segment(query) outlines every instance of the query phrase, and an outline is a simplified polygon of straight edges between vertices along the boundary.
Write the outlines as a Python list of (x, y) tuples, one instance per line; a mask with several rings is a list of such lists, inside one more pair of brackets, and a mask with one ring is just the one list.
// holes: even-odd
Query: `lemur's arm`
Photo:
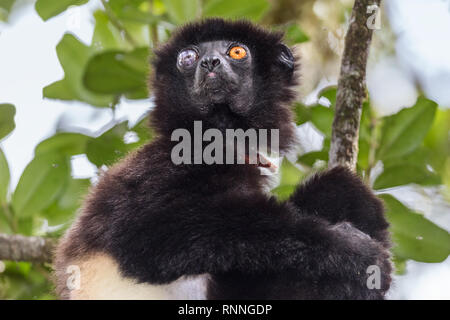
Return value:
[(297, 209), (304, 213), (323, 218), (333, 224), (341, 222), (348, 222), (374, 239), (382, 242), (384, 246), (389, 247), (389, 238), (387, 230), (388, 224), (384, 216), (383, 204), (361, 180), (357, 175), (352, 173), (347, 169), (343, 167), (337, 167), (316, 175), (307, 180), (306, 182), (298, 186), (296, 190), (289, 200)]
[(387, 262), (387, 253), (379, 244), (355, 229), (349, 230), (331, 225), (320, 218), (295, 214), (289, 205), (278, 203), (275, 199), (260, 195), (249, 197), (224, 196), (220, 199), (210, 199), (211, 204), (203, 203), (195, 207), (182, 210), (167, 207), (164, 211), (141, 223), (140, 228), (133, 227), (133, 233), (121, 230), (115, 238), (120, 241), (111, 248), (125, 275), (131, 276), (144, 282), (157, 283), (168, 283), (183, 275), (194, 275), (206, 273), (216, 274), (231, 271), (237, 271), (250, 274), (277, 273), (296, 270), (306, 279), (319, 279), (323, 277), (338, 279), (346, 279), (365, 287), (367, 277), (366, 270), (371, 265), (378, 265), (382, 271), (382, 289), (388, 287), (389, 281), (390, 266)]

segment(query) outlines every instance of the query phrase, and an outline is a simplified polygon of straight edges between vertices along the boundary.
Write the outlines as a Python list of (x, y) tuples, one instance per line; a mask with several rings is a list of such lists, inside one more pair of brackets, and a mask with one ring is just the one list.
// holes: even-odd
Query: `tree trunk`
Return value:
[[(367, 27), (375, 22), (375, 18), (378, 13), (381, 0), (356, 0), (353, 9), (349, 27), (345, 39), (345, 47), (342, 59), (341, 68), (337, 91), (335, 116), (333, 121), (331, 143), (329, 154), (329, 166), (330, 168), (340, 165), (345, 166), (354, 171), (356, 170), (356, 166), (358, 153), (358, 146), (359, 130), (362, 106), (363, 102), (366, 98), (366, 68), (370, 45), (374, 28)], [(376, 4), (375, 11), (372, 11)]]

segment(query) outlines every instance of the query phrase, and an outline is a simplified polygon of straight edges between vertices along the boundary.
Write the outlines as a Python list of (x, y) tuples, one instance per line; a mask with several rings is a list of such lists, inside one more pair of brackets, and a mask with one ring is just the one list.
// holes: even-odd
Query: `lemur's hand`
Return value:
[[(297, 227), (297, 238), (305, 244), (304, 250), (294, 254), (290, 257), (295, 263), (298, 258), (302, 277), (306, 279), (315, 279), (320, 282), (320, 279), (332, 279), (333, 285), (329, 288), (327, 287), (318, 295), (333, 299), (333, 288), (347, 286), (353, 294), (347, 297), (354, 299), (381, 299), (390, 287), (392, 267), (389, 250), (383, 246), (380, 242), (346, 222), (330, 225), (321, 223), (319, 218), (308, 216), (300, 216)], [(310, 263), (300, 263), (306, 260)]]
[(299, 186), (288, 201), (291, 203), (303, 214), (319, 216), (327, 220), (333, 224), (341, 222), (349, 222), (358, 229), (369, 235), (373, 238), (382, 242), (385, 247), (389, 246), (387, 229), (388, 224), (384, 216), (383, 204), (361, 180), (358, 176), (347, 169), (343, 167), (337, 167), (315, 175)]
[[(379, 296), (384, 296), (390, 286), (392, 280), (391, 276), (393, 268), (390, 258), (390, 251), (379, 242), (370, 238), (369, 236), (348, 224), (349, 223), (341, 223), (335, 226), (340, 230), (338, 232), (346, 235), (351, 243), (353, 247), (357, 248), (357, 252), (362, 255), (358, 260), (358, 256), (355, 257), (355, 269), (356, 273), (361, 273), (363, 277), (356, 277), (356, 279), (361, 279), (363, 283), (360, 284), (368, 289), (369, 295)], [(358, 261), (363, 264), (358, 265)]]

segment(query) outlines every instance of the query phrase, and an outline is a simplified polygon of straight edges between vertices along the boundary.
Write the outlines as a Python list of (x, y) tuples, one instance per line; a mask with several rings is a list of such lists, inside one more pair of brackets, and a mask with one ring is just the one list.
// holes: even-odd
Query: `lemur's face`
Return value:
[(180, 51), (177, 57), (177, 67), (184, 81), (192, 100), (204, 104), (230, 103), (233, 96), (234, 103), (233, 104), (239, 113), (239, 108), (236, 103), (242, 107), (250, 104), (253, 97), (253, 65), (252, 54), (249, 48), (244, 44), (231, 41), (222, 40), (218, 41), (203, 42), (197, 45), (189, 46)]
[(188, 24), (175, 31), (169, 41), (157, 49), (153, 61), (152, 92), (155, 98), (155, 107), (151, 116), (152, 125), (160, 132), (171, 136), (174, 129), (183, 128), (192, 129), (193, 121), (202, 121), (205, 128), (280, 129), (280, 149), (287, 148), (293, 139), (294, 132), (291, 120), (292, 114), (289, 108), (295, 97), (294, 87), (297, 83), (295, 73), (298, 68), (294, 56), (288, 47), (282, 43), (282, 33), (266, 30), (247, 21), (228, 21), (220, 19), (208, 19)]

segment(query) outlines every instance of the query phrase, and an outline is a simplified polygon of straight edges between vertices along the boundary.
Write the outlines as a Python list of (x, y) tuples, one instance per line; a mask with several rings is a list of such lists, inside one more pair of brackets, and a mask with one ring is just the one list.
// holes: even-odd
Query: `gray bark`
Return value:
[(355, 0), (349, 27), (345, 39), (345, 47), (342, 59), (340, 75), (338, 82), (335, 117), (333, 122), (331, 144), (329, 154), (329, 166), (330, 168), (340, 165), (345, 166), (355, 171), (357, 162), (359, 130), (362, 106), (363, 102), (366, 98), (366, 67), (373, 30), (367, 27), (367, 23), (369, 19), (374, 13), (368, 13), (368, 7), (375, 5), (380, 6), (381, 0)]
[(26, 261), (31, 262), (51, 262), (52, 260), (53, 250), (55, 246), (55, 240), (41, 237), (29, 237), (18, 235), (14, 235), (0, 234), (0, 260)]

